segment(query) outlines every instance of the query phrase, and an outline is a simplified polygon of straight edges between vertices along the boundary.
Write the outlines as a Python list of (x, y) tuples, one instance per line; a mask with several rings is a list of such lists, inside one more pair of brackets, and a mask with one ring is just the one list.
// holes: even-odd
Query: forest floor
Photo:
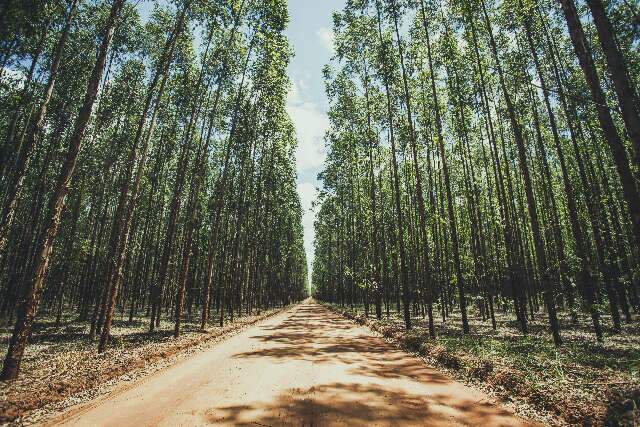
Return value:
[(420, 316), (413, 317), (414, 326), (410, 332), (405, 332), (402, 319), (395, 310), (378, 322), (375, 318), (374, 307), (370, 307), (369, 320), (364, 315), (364, 308), (326, 304), (331, 309), (362, 325), (366, 325), (403, 348), (420, 355), (430, 364), (446, 371), (456, 378), (486, 390), (504, 402), (511, 402), (525, 413), (538, 412), (537, 417), (546, 417), (545, 423), (560, 425), (567, 424), (596, 425), (640, 425), (640, 319), (636, 316), (631, 324), (623, 324), (622, 333), (613, 334), (609, 327), (609, 318), (603, 315), (603, 324), (607, 325), (604, 344), (598, 344), (590, 328), (589, 319), (581, 316), (577, 324), (572, 324), (567, 313), (560, 313), (563, 343), (559, 349), (554, 346), (543, 314), (530, 323), (530, 333), (526, 336), (519, 332), (515, 319), (510, 315), (496, 312), (497, 330), (492, 330), (490, 319), (484, 320), (471, 308), (469, 319), (472, 334), (462, 335), (459, 312), (451, 313), (445, 328), (436, 312), (437, 338), (433, 340), (429, 338), (426, 320)]
[(453, 425), (524, 426), (533, 425), (493, 401), (487, 394), (464, 385), (429, 367), (420, 359), (387, 342), (368, 329), (351, 324), (348, 320), (312, 301), (306, 302), (257, 324), (205, 351), (200, 352), (146, 378), (115, 391), (109, 395), (71, 409), (50, 419), (45, 425), (83, 426), (115, 426), (122, 427), (146, 425), (161, 426), (191, 425), (258, 426), (404, 426), (449, 426)]
[[(40, 422), (56, 412), (108, 392), (115, 386), (141, 378), (175, 363), (180, 359), (204, 350), (223, 339), (283, 310), (283, 308), (264, 311), (259, 315), (236, 317), (233, 322), (227, 321), (224, 327), (210, 326), (204, 333), (199, 327), (199, 318), (184, 322), (181, 335), (178, 339), (173, 339), (173, 322), (163, 321), (155, 333), (148, 333), (148, 318), (136, 318), (130, 323), (120, 318), (115, 318), (111, 332), (113, 338), (108, 350), (102, 354), (97, 354), (97, 341), (92, 342), (88, 340), (89, 327), (86, 322), (79, 322), (69, 317), (56, 324), (55, 317), (41, 316), (36, 323), (21, 366), (21, 374), (18, 380), (9, 382), (0, 382), (0, 424), (26, 425)], [(0, 328), (0, 340), (4, 355), (12, 329), (5, 325)]]

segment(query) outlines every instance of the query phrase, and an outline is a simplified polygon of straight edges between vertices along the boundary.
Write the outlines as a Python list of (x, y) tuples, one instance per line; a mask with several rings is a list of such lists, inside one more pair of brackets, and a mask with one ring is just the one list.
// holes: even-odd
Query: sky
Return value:
[(294, 123), (299, 141), (296, 155), (298, 180), (297, 187), (302, 201), (303, 213), (304, 240), (310, 275), (313, 259), (314, 221), (315, 215), (312, 211), (312, 204), (316, 194), (316, 188), (320, 186), (316, 176), (322, 169), (325, 156), (324, 135), (329, 126), (327, 115), (328, 101), (324, 91), (322, 68), (331, 59), (333, 44), (332, 19), (333, 11), (340, 10), (344, 7), (344, 0), (289, 0), (290, 24), (286, 32), (295, 55), (289, 66), (288, 73), (292, 83), (287, 102), (287, 110)]

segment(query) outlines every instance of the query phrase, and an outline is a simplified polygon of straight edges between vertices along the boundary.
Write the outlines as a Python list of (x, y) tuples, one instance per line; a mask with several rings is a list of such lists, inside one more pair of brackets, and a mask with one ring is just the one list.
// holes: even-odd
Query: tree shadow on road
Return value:
[[(318, 364), (327, 363), (342, 363), (350, 366), (349, 373), (369, 377), (388, 379), (414, 379), (432, 384), (443, 384), (449, 382), (448, 378), (428, 368), (423, 361), (407, 354), (381, 339), (361, 331), (343, 319), (335, 316), (320, 306), (303, 306), (293, 315), (277, 325), (263, 326), (262, 330), (274, 333), (263, 335), (257, 335), (250, 338), (272, 345), (237, 354), (235, 358), (269, 358), (284, 362), (294, 359), (308, 361)], [(345, 334), (344, 329), (350, 331)]]
[(319, 426), (338, 425), (361, 426), (394, 425), (410, 426), (478, 425), (503, 426), (514, 426), (514, 419), (509, 412), (498, 408), (487, 402), (476, 402), (468, 400), (458, 400), (452, 404), (450, 395), (434, 395), (426, 396), (408, 393), (402, 390), (374, 385), (331, 383), (303, 390), (293, 389), (281, 395), (273, 402), (238, 405), (209, 409), (206, 414), (206, 421), (211, 424), (235, 426)]
[(373, 357), (379, 357), (392, 351), (393, 347), (383, 341), (361, 332), (355, 332), (352, 326), (344, 320), (330, 315), (325, 308), (314, 306), (302, 306), (291, 316), (277, 325), (262, 326), (260, 329), (271, 333), (255, 335), (250, 338), (269, 345), (260, 349), (236, 354), (235, 358), (268, 358), (285, 361), (292, 359), (310, 361), (317, 363), (341, 361), (345, 363), (362, 363)]
[(295, 389), (281, 395), (276, 400), (266, 403), (261, 402), (213, 409), (209, 411), (208, 421), (225, 425), (302, 426), (345, 425), (353, 426), (388, 425), (447, 425), (456, 424), (501, 426), (517, 424), (518, 420), (508, 412), (483, 399), (481, 394), (476, 394), (429, 367), (421, 360), (398, 349), (391, 344), (351, 324), (320, 306), (302, 306), (291, 316), (278, 324), (261, 327), (263, 333), (250, 337), (262, 343), (257, 349), (236, 354), (234, 358), (271, 359), (269, 363), (285, 363), (295, 360), (311, 361), (317, 369), (336, 369), (350, 378), (347, 383), (335, 382), (303, 390)]

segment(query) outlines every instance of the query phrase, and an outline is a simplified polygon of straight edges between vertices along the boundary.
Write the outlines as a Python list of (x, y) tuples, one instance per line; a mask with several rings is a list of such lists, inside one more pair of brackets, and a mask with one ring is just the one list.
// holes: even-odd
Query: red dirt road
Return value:
[(492, 402), (488, 396), (454, 381), (426, 365), (423, 361), (399, 350), (372, 334), (365, 328), (357, 327), (317, 304), (308, 302), (251, 327), (208, 350), (148, 377), (125, 390), (71, 411), (57, 420), (58, 426), (183, 426), (216, 425), (233, 426), (325, 426), (338, 425), (361, 426), (435, 426), (448, 425), (523, 426), (529, 424)]

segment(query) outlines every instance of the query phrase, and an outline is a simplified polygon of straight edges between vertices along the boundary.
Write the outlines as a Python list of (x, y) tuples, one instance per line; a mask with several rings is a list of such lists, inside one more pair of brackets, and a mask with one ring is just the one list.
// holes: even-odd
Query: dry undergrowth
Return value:
[(566, 318), (563, 333), (564, 345), (556, 350), (546, 330), (543, 316), (531, 323), (531, 333), (526, 336), (521, 335), (507, 316), (499, 315), (497, 331), (492, 331), (490, 322), (470, 317), (472, 335), (464, 336), (457, 325), (460, 319), (451, 315), (445, 329), (442, 324), (435, 340), (429, 337), (424, 319), (416, 317), (414, 321), (415, 327), (409, 332), (405, 331), (401, 319), (395, 315), (379, 320), (365, 318), (363, 311), (325, 304), (334, 311), (362, 325), (366, 325), (405, 349), (418, 354), (435, 366), (445, 369), (457, 377), (488, 388), (497, 396), (508, 401), (522, 402), (540, 412), (543, 420), (547, 413), (556, 418), (547, 423), (578, 425), (637, 426), (640, 421), (638, 408), (640, 404), (640, 325), (637, 320), (624, 326), (621, 334), (607, 334), (604, 345), (597, 344), (589, 330), (587, 320), (582, 318), (578, 324), (570, 328)]
[[(84, 323), (70, 322), (57, 326), (45, 318), (43, 322), (37, 324), (24, 356), (21, 375), (18, 380), (0, 383), (0, 424), (12, 422), (22, 424), (24, 416), (34, 410), (69, 400), (69, 404), (54, 409), (58, 410), (84, 400), (94, 398), (98, 393), (87, 393), (110, 381), (117, 379), (128, 381), (139, 375), (145, 374), (172, 362), (176, 358), (197, 351), (228, 335), (238, 332), (244, 328), (283, 310), (276, 309), (263, 312), (259, 315), (244, 316), (221, 327), (211, 327), (204, 332), (193, 323), (186, 323), (184, 331), (178, 339), (172, 338), (172, 324), (162, 324), (160, 332), (147, 333), (147, 322), (141, 319), (130, 324), (122, 321), (115, 322), (112, 329), (113, 339), (109, 350), (102, 354), (96, 354), (96, 344), (87, 340), (87, 327)], [(3, 344), (8, 343), (8, 327), (0, 336)], [(39, 421), (38, 417), (27, 422)], [(79, 394), (83, 396), (73, 400)]]

